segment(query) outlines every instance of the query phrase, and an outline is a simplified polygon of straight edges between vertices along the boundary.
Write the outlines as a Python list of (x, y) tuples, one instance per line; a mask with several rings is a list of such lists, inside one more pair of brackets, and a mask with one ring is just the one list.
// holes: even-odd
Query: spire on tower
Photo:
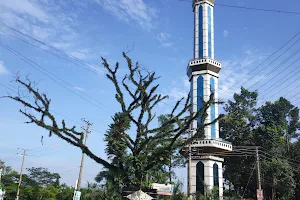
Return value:
[(195, 40), (194, 38), (195, 43), (194, 52), (194, 58), (202, 59), (203, 58), (210, 58), (214, 59), (214, 25), (213, 16), (214, 0), (194, 0), (193, 5), (194, 15), (195, 21), (194, 26), (194, 34)]

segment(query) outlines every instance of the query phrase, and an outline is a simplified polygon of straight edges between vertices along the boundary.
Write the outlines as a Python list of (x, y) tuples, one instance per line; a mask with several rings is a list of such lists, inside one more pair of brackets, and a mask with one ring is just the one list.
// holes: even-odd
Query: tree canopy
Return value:
[[(266, 101), (263, 105), (257, 105), (258, 93), (249, 91), (242, 87), (240, 94), (234, 94), (233, 100), (229, 100), (224, 107), (226, 114), (224, 118), (220, 121), (220, 129), (221, 137), (231, 142), (235, 146), (258, 146), (261, 159), (262, 179), (263, 186), (266, 198), (293, 199), (296, 192), (296, 183), (298, 180), (297, 176), (300, 166), (300, 162), (296, 162), (292, 155), (299, 157), (294, 149), (299, 144), (292, 141), (299, 139), (299, 108), (293, 105), (286, 99), (282, 97), (273, 102)], [(231, 186), (233, 186), (233, 190), (240, 196), (255, 197), (256, 193), (257, 183), (256, 175), (252, 173), (253, 169), (257, 166), (254, 154), (250, 155), (249, 149), (239, 156), (225, 157), (225, 167), (224, 176)]]

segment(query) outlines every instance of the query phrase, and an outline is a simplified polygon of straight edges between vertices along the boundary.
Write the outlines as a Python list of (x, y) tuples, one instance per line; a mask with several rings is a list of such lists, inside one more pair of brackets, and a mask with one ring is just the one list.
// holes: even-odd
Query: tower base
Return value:
[(202, 156), (201, 158), (192, 156), (191, 167), (188, 166), (189, 165), (187, 162), (188, 171), (188, 176), (189, 178), (189, 169), (191, 173), (191, 178), (187, 180), (191, 181), (191, 188), (190, 192), (193, 194), (202, 194), (202, 195), (211, 193), (213, 191), (217, 192), (219, 195), (220, 199), (223, 199), (223, 175), (222, 164), (224, 160), (224, 159), (219, 157), (213, 156)]

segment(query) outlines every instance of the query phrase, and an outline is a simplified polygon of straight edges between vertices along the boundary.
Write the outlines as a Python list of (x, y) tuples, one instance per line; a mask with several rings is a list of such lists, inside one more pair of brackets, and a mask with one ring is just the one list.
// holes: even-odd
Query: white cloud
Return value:
[(225, 38), (229, 36), (229, 31), (228, 30), (224, 30), (223, 33), (223, 35)]
[[(92, 49), (86, 48), (80, 43), (78, 32), (76, 31), (79, 26), (79, 16), (81, 12), (81, 8), (77, 1), (72, 1), (72, 11), (70, 12), (64, 8), (68, 6), (67, 1), (45, 0), (21, 0), (23, 1), (15, 0), (0, 0), (0, 21), (2, 21), (9, 26), (39, 40), (64, 51), (80, 59), (87, 60), (100, 57), (98, 55), (107, 55), (107, 53), (103, 50), (95, 52)], [(9, 29), (6, 29), (5, 32), (13, 32)]]
[(99, 3), (101, 6), (119, 19), (124, 21), (129, 22), (132, 20), (136, 22), (143, 28), (147, 29), (151, 29), (154, 27), (153, 20), (156, 16), (156, 9), (145, 3), (144, 0), (121, 0), (117, 1), (113, 0), (95, 0), (95, 2)]
[(73, 29), (69, 28), (73, 25), (68, 19), (67, 15), (56, 3), (51, 0), (43, 1), (34, 1), (24, 0), (20, 1), (16, 0), (5, 0), (0, 2), (0, 8), (1, 14), (0, 19), (10, 26), (25, 33), (49, 43), (56, 40), (60, 41), (62, 35), (72, 35)]
[(9, 72), (6, 68), (3, 62), (4, 61), (0, 61), (0, 75), (10, 74), (9, 73)]
[(80, 91), (81, 92), (85, 92), (87, 90), (81, 87), (75, 86), (74, 85), (74, 89)]
[(90, 58), (91, 56), (91, 50), (89, 49), (81, 49), (77, 51), (70, 52), (71, 55), (79, 59), (86, 60)]
[(173, 47), (174, 43), (173, 45), (173, 42), (170, 41), (171, 36), (172, 35), (166, 32), (162, 32), (160, 33), (156, 36), (156, 39), (160, 42), (163, 47)]
[[(83, 48), (81, 49), (77, 49), (79, 50), (69, 52), (69, 54), (79, 59), (84, 60), (98, 59), (101, 56), (105, 56), (109, 55), (109, 53), (103, 50), (95, 51), (91, 49), (87, 48)], [(63, 44), (62, 45), (63, 47)]]
[(250, 73), (252, 69), (258, 65), (264, 58), (261, 53), (257, 49), (256, 51), (251, 49), (245, 49), (242, 55), (235, 57), (231, 59), (221, 61), (222, 65), (222, 70), (220, 71), (219, 92), (219, 99), (226, 100), (232, 97), (235, 92), (238, 92), (241, 86), (246, 87), (251, 85), (261, 78), (264, 75), (257, 75), (252, 78), (253, 74), (254, 73)]
[(171, 35), (169, 33), (165, 32), (162, 32), (158, 34), (156, 38), (158, 41), (163, 42), (168, 41), (170, 39)]
[(38, 5), (31, 1), (25, 0), (19, 1), (21, 0), (1, 0), (0, 2), (0, 6), (11, 10), (16, 13), (19, 13), (28, 15), (34, 17), (34, 18), (43, 22), (48, 22), (49, 18), (48, 16)]
[(173, 42), (166, 42), (161, 44), (163, 45), (161, 46), (166, 47), (172, 47), (173, 46)]
[(169, 97), (169, 99), (167, 101), (172, 104), (173, 104), (177, 101), (184, 97), (185, 98), (187, 97), (190, 89), (190, 84), (188, 78), (189, 77), (181, 77), (179, 80), (179, 81), (174, 80), (170, 85), (170, 87), (165, 89), (164, 95), (168, 95)]

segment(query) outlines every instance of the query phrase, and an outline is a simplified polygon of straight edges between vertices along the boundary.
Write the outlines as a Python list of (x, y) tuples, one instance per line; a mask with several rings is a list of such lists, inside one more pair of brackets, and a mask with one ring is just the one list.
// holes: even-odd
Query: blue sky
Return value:
[[(172, 104), (188, 92), (189, 86), (186, 74), (186, 67), (193, 54), (193, 15), (191, 2), (172, 0), (88, 0), (83, 2), (78, 0), (57, 1), (53, 0), (1, 0), (0, 5), (0, 21), (12, 27), (89, 63), (89, 69), (95, 71), (94, 73), (38, 49), (2, 33), (0, 35), (0, 41), (33, 61), (70, 84), (66, 86), (68, 90), (42, 74), (0, 46), (0, 84), (14, 88), (13, 75), (17, 72), (23, 77), (29, 74), (31, 79), (39, 82), (38, 87), (52, 98), (52, 109), (58, 113), (57, 118), (62, 119), (62, 115), (77, 122), (84, 117), (93, 123), (93, 130), (88, 142), (91, 149), (100, 155), (104, 155), (103, 134), (111, 120), (110, 116), (119, 109), (114, 99), (114, 88), (104, 76), (100, 56), (106, 57), (111, 64), (121, 61), (121, 73), (126, 70), (121, 52), (135, 47), (128, 55), (135, 61), (139, 61), (145, 68), (156, 71), (159, 76), (160, 92), (171, 96), (165, 103)], [(280, 64), (300, 47), (298, 42), (284, 55), (273, 62), (269, 61), (258, 68), (258, 65), (299, 31), (298, 23), (300, 15), (274, 13), (215, 6), (215, 58), (224, 64), (220, 73), (220, 97), (228, 100), (243, 82), (246, 87), (256, 83), (251, 89), (257, 89), (265, 97), (260, 101), (273, 100), (289, 92), (286, 97), (290, 98), (297, 93), (299, 82), (296, 72), (299, 62), (287, 67), (299, 58), (297, 53), (286, 63)], [(64, 181), (71, 185), (75, 184), (81, 157), (80, 151), (55, 137), (48, 138), (46, 131), (33, 125), (24, 124), (25, 118), (18, 112), (20, 105), (6, 99), (0, 99), (0, 128), (1, 132), (0, 149), (0, 158), (10, 157), (19, 152), (18, 148), (37, 148), (29, 153), (25, 163), (26, 167), (38, 166), (47, 167), (50, 171), (61, 172)], [(291, 0), (288, 4), (278, 0), (253, 1), (231, 0), (216, 0), (216, 3), (222, 4), (292, 11), (299, 11), (300, 3), (296, 0)], [(102, 168), (93, 161), (87, 158), (85, 165), (83, 181), (91, 180)], [(43, 48), (46, 48), (23, 36), (0, 25), (0, 31), (20, 37)], [(8, 164), (19, 170), (22, 159), (18, 156), (7, 160)], [(78, 97), (69, 90), (79, 94), (83, 91), (97, 100), (89, 99), (93, 104)], [(169, 106), (161, 104), (157, 113), (166, 113), (171, 110)], [(0, 85), (0, 96), (4, 95), (9, 91)], [(177, 175), (184, 179), (186, 174), (184, 170), (179, 170)], [(295, 75), (283, 84), (284, 76), (290, 76)], [(44, 134), (44, 147), (39, 141)], [(298, 104), (297, 96), (291, 99)], [(276, 88), (265, 89), (274, 84)], [(75, 124), (67, 119), (69, 125)]]

